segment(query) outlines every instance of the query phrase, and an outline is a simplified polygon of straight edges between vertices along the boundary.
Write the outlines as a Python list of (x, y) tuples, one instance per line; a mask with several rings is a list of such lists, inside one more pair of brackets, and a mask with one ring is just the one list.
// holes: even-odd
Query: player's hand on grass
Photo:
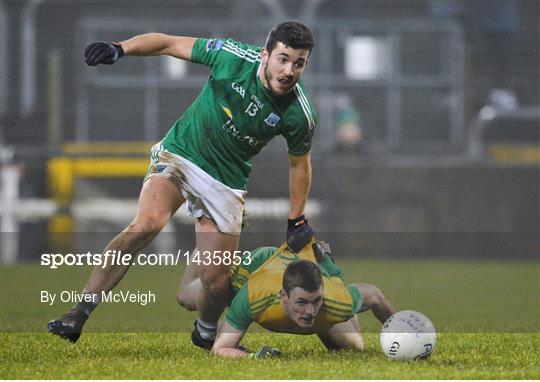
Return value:
[(83, 326), (88, 318), (88, 316), (84, 311), (73, 309), (59, 319), (53, 320), (48, 323), (48, 331), (53, 334), (59, 336), (64, 339), (68, 340), (74, 343), (78, 340), (81, 334)]
[(87, 65), (91, 66), (95, 66), (99, 64), (104, 64), (111, 65), (124, 55), (124, 51), (122, 47), (119, 43), (101, 42), (93, 42), (86, 47), (85, 52), (85, 61)]
[(310, 243), (314, 235), (314, 232), (304, 215), (303, 215), (295, 219), (288, 219), (287, 238), (287, 244), (290, 250), (296, 253), (303, 249), (306, 245)]
[(248, 354), (248, 358), (252, 359), (256, 359), (271, 358), (281, 355), (281, 352), (277, 349), (271, 347), (265, 346), (263, 346), (259, 351), (250, 353)]

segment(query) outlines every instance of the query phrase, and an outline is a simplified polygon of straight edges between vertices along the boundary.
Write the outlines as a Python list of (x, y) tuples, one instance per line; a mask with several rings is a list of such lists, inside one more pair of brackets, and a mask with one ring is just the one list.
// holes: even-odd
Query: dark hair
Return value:
[(319, 268), (314, 262), (307, 260), (301, 260), (291, 263), (286, 267), (283, 278), (283, 289), (289, 297), (290, 291), (296, 287), (300, 287), (308, 292), (314, 292), (319, 289), (323, 282), (321, 270)]
[(272, 50), (276, 47), (277, 43), (281, 42), (288, 47), (295, 49), (308, 49), (310, 53), (314, 46), (314, 39), (311, 30), (305, 25), (299, 21), (291, 20), (276, 25), (269, 33), (264, 47), (267, 49), (269, 54), (271, 54)]

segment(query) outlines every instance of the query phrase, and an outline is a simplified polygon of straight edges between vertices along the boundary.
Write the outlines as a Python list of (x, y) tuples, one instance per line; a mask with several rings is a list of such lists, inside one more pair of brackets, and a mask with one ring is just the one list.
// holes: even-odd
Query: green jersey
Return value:
[(317, 121), (317, 117), (301, 82), (297, 83), (289, 94), (281, 97), (274, 96), (261, 83), (258, 74), (261, 69), (260, 48), (235, 41), (231, 39), (210, 39), (198, 38), (194, 44), (191, 61), (209, 66), (211, 70), (210, 76), (196, 100), (175, 123), (166, 135), (162, 142), (165, 149), (185, 158), (198, 166), (215, 179), (234, 189), (245, 189), (251, 169), (250, 159), (259, 152), (276, 134), (286, 137), (289, 155), (300, 156), (309, 152), (312, 138)]

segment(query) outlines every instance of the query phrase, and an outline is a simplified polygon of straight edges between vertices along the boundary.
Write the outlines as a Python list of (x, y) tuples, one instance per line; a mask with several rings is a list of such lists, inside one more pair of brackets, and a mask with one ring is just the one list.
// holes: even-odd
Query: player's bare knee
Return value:
[(204, 289), (207, 293), (215, 297), (227, 297), (229, 293), (229, 277), (228, 273), (205, 272), (201, 274), (201, 282)]
[(179, 305), (183, 307), (189, 311), (195, 311), (197, 310), (196, 303), (196, 298), (188, 293), (187, 291), (181, 290), (177, 293), (177, 301)]
[(219, 281), (220, 280), (216, 280), (213, 282), (211, 281), (207, 283), (203, 283), (204, 288), (207, 293), (214, 297), (225, 298), (229, 295), (229, 287), (228, 283)]
[(176, 296), (177, 302), (180, 306), (185, 307), (186, 307), (186, 300), (184, 295), (183, 294), (183, 293), (181, 289), (177, 294)]
[(128, 226), (127, 231), (135, 236), (146, 237), (153, 237), (157, 235), (162, 229), (166, 223), (162, 222), (161, 219), (152, 217), (150, 218), (145, 218), (143, 219), (137, 218)]

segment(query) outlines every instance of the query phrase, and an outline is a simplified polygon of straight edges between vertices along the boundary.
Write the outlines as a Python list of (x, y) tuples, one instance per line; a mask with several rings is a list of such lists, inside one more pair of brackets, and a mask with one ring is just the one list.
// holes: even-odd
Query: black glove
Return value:
[(327, 255), (334, 263), (334, 261), (331, 255), (330, 245), (323, 241), (316, 241), (312, 246), (314, 254), (318, 263), (320, 263), (325, 260), (325, 255)]
[(287, 245), (291, 251), (297, 253), (305, 247), (312, 239), (314, 235), (314, 231), (313, 230), (308, 223), (308, 221), (303, 215), (295, 219), (288, 219), (287, 238)]
[(111, 65), (124, 55), (124, 51), (122, 47), (119, 43), (101, 42), (93, 42), (86, 47), (85, 52), (85, 61), (87, 65), (91, 66), (95, 66), (99, 64), (104, 64)]
[(270, 358), (275, 357), (281, 355), (281, 352), (277, 349), (271, 347), (265, 346), (263, 346), (258, 352), (254, 353), (249, 353), (247, 358), (254, 359)]

